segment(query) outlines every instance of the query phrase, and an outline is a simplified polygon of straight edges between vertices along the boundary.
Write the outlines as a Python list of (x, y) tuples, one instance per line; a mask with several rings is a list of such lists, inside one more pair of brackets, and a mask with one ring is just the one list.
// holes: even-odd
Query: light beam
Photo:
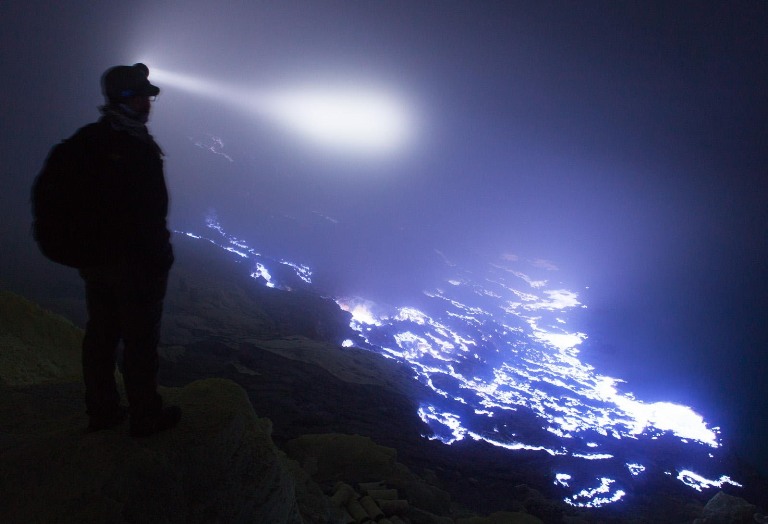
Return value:
[(255, 91), (214, 82), (157, 68), (151, 68), (152, 81), (164, 86), (170, 86), (236, 106), (277, 123), (293, 133), (310, 141), (327, 150), (375, 155), (390, 154), (402, 149), (413, 138), (413, 116), (403, 101), (385, 89), (350, 86), (308, 86), (259, 91)]

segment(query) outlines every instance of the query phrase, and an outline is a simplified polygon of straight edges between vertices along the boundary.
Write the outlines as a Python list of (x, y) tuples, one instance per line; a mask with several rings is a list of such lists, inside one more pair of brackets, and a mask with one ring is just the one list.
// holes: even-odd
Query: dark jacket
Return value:
[[(163, 173), (162, 152), (150, 134), (140, 137), (113, 128), (107, 116), (97, 122), (80, 128), (73, 136), (57, 147), (66, 150), (59, 162), (65, 166), (62, 170), (68, 173), (66, 190), (73, 193), (71, 200), (76, 218), (93, 253), (87, 266), (95, 266), (127, 263), (145, 266), (149, 271), (166, 272), (174, 261), (166, 219), (168, 208), (168, 195)], [(48, 160), (55, 155), (55, 148)]]

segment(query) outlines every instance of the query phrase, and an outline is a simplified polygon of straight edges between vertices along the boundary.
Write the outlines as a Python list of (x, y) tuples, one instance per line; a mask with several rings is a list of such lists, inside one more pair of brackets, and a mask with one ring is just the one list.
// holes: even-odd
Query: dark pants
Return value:
[(85, 397), (87, 412), (91, 417), (107, 416), (117, 410), (120, 401), (115, 382), (116, 355), (119, 341), (123, 339), (123, 374), (131, 416), (139, 418), (157, 413), (162, 409), (162, 401), (157, 391), (157, 376), (159, 365), (158, 348), (162, 311), (167, 282), (167, 273), (148, 272), (144, 268), (126, 265), (82, 269), (79, 273), (85, 282), (87, 307), (89, 318), (83, 343), (82, 361), (86, 393)]

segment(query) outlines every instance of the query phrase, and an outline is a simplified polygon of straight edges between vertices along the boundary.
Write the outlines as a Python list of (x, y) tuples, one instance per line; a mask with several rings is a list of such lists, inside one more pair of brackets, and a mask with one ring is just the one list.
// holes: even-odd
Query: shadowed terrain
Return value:
[[(184, 405), (188, 424), (166, 434), (155, 443), (137, 445), (121, 431), (83, 435), (86, 419), (81, 403), (82, 387), (78, 381), (77, 350), (81, 333), (75, 325), (9, 293), (3, 294), (3, 359), (2, 444), (11, 466), (4, 468), (3, 482), (46, 493), (57, 488), (43, 471), (27, 473), (24, 464), (51, 463), (50, 454), (72, 455), (79, 446), (101, 446), (112, 457), (120, 447), (155, 450), (168, 444), (219, 447), (221, 424), (213, 423), (211, 441), (203, 444), (195, 428), (209, 413), (228, 412), (235, 383), (242, 387), (256, 414), (271, 421), (269, 428), (258, 422), (271, 440), (299, 462), (290, 477), (286, 493), (293, 493), (305, 522), (322, 522), (331, 520), (328, 500), (338, 479), (351, 483), (386, 480), (410, 500), (414, 508), (411, 522), (451, 522), (460, 517), (504, 511), (549, 522), (691, 522), (702, 515), (708, 495), (697, 495), (672, 480), (636, 485), (636, 493), (620, 506), (587, 511), (574, 509), (557, 500), (551, 481), (551, 457), (545, 452), (512, 453), (483, 443), (464, 441), (448, 446), (427, 438), (431, 432), (417, 415), (418, 399), (428, 399), (433, 392), (413, 379), (412, 372), (404, 365), (359, 348), (342, 348), (339, 342), (354, 335), (348, 327), (349, 316), (328, 299), (302, 292), (286, 292), (268, 288), (249, 276), (251, 269), (217, 250), (187, 238), (176, 239), (177, 263), (172, 273), (164, 321), (161, 376), (165, 396)], [(350, 440), (340, 448), (375, 454), (381, 445), (393, 450), (388, 468), (344, 464), (340, 457), (330, 462), (339, 465), (335, 471), (322, 458), (340, 444), (311, 435), (357, 435), (371, 438), (370, 444)], [(73, 285), (44, 287), (47, 276), (39, 275), (40, 300), (67, 312), (83, 304)], [(125, 514), (130, 487), (122, 486), (114, 495), (85, 506)], [(189, 398), (213, 387), (209, 407), (200, 412)], [(83, 461), (57, 465), (83, 472), (112, 463)], [(183, 466), (166, 457), (172, 463), (163, 475), (170, 491)], [(209, 489), (193, 480), (182, 490)], [(4, 508), (19, 516), (30, 508)], [(224, 382), (198, 383), (212, 377), (228, 380)], [(177, 502), (178, 514), (193, 510)], [(18, 355), (28, 355), (27, 363), (20, 363)], [(747, 486), (761, 487), (757, 477)], [(395, 458), (406, 470), (393, 467)]]

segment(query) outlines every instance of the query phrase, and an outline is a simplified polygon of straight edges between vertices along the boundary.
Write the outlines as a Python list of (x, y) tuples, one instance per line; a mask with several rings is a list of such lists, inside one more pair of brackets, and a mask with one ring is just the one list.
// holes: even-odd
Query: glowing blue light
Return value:
[(366, 327), (377, 326), (381, 326), (384, 319), (380, 320), (376, 316), (371, 309), (373, 305), (371, 302), (360, 299), (337, 299), (336, 302), (342, 310), (349, 312), (352, 316), (352, 322), (351, 327), (356, 330), (360, 330), (365, 324)]
[(582, 458), (588, 460), (603, 460), (613, 458), (613, 455), (609, 454), (591, 454), (573, 453), (572, 456), (578, 458)]
[(243, 258), (248, 258), (248, 257), (247, 253), (243, 252), (232, 247), (225, 247), (224, 249), (237, 255)]
[[(496, 410), (514, 410), (516, 405), (528, 407), (548, 422), (543, 428), (563, 439), (576, 439), (581, 432), (590, 431), (617, 439), (637, 437), (648, 433), (670, 431), (682, 438), (688, 438), (714, 447), (718, 446), (716, 429), (709, 429), (701, 416), (686, 407), (668, 403), (647, 404), (617, 390), (618, 380), (597, 374), (591, 366), (580, 361), (575, 346), (587, 338), (584, 333), (567, 332), (565, 311), (582, 306), (577, 294), (564, 289), (546, 290), (544, 281), (522, 278), (518, 272), (516, 276), (540, 291), (541, 295), (519, 291), (507, 285), (497, 278), (487, 280), (520, 300), (516, 301), (504, 298), (503, 293), (482, 289), (466, 280), (452, 279), (447, 283), (458, 292), (470, 286), (474, 295), (486, 298), (498, 295), (502, 316), (468, 302), (448, 295), (444, 289), (425, 293), (426, 297), (445, 302), (445, 319), (434, 318), (424, 311), (411, 307), (400, 307), (393, 316), (379, 318), (378, 326), (396, 341), (398, 349), (384, 349), (390, 356), (401, 358), (413, 366), (422, 382), (446, 399), (452, 398), (471, 405), (475, 414), (488, 417)], [(460, 351), (481, 341), (496, 340), (500, 333), (508, 339), (498, 339), (500, 351), (509, 351), (509, 356), (493, 369), (491, 378), (467, 377), (453, 370), (464, 358)], [(459, 398), (436, 386), (431, 377), (435, 373), (454, 377), (460, 388), (475, 392), (476, 401), (466, 396)], [(556, 451), (533, 443), (507, 442), (489, 438), (486, 434), (468, 431), (471, 437), (507, 449)], [(612, 460), (612, 453), (575, 453), (571, 456), (588, 460)], [(538, 384), (548, 384), (560, 391), (559, 396), (553, 396)], [(620, 499), (624, 492), (596, 501), (594, 505)], [(527, 325), (528, 331), (513, 323), (515, 318)], [(557, 316), (546, 317), (545, 312), (558, 312)], [(483, 359), (475, 351), (468, 353), (479, 359)], [(423, 364), (428, 357), (431, 365)], [(592, 441), (588, 447), (598, 447)], [(466, 334), (476, 332), (475, 338)]]
[(700, 475), (689, 470), (683, 470), (678, 473), (677, 479), (696, 490), (701, 492), (705, 489), (716, 487), (720, 488), (727, 483), (737, 487), (744, 487), (739, 483), (734, 481), (727, 476), (723, 475), (719, 479), (715, 480), (708, 479)]
[(194, 145), (211, 153), (222, 157), (232, 163), (235, 160), (230, 156), (223, 152), (224, 144), (223, 140), (219, 137), (211, 135), (207, 135), (204, 139), (189, 139), (193, 141)]
[(565, 452), (551, 449), (544, 446), (529, 445), (521, 442), (501, 442), (473, 432), (467, 432), (468, 435), (475, 440), (481, 440), (494, 446), (510, 450), (543, 451), (553, 456), (566, 454)]
[(555, 477), (555, 485), (559, 485), (563, 487), (569, 487), (569, 483), (568, 482), (572, 477), (571, 475), (562, 473), (557, 473)]
[(419, 325), (424, 325), (427, 321), (428, 316), (415, 308), (408, 307), (404, 307), (399, 309), (398, 313), (394, 319), (400, 321), (410, 321), (415, 323)]
[[(239, 239), (227, 234), (217, 219), (215, 211), (211, 211), (206, 218), (206, 227), (214, 231), (220, 236), (222, 240), (216, 241), (189, 232), (183, 233), (192, 238), (207, 241), (218, 247), (245, 259), (265, 259), (260, 254), (249, 246), (246, 241)], [(271, 273), (262, 260), (255, 263), (255, 268), (251, 273), (251, 277), (256, 279), (263, 278), (266, 282), (267, 287), (288, 290), (292, 288), (279, 285), (273, 278)], [(312, 272), (308, 266), (281, 259), (279, 263), (292, 268), (295, 275), (307, 284), (312, 284), (311, 278)]]
[(571, 349), (582, 342), (586, 337), (586, 335), (579, 333), (552, 333), (541, 330), (536, 330), (533, 334), (534, 337), (561, 350)]
[(436, 438), (447, 444), (462, 440), (466, 434), (466, 429), (462, 427), (460, 419), (457, 415), (446, 412), (439, 412), (433, 405), (419, 407), (418, 414), (425, 423), (435, 422), (450, 429), (452, 437), (448, 437), (436, 436)]
[(312, 273), (311, 269), (307, 266), (303, 264), (298, 264), (285, 260), (281, 260), (280, 263), (288, 266), (294, 269), (296, 275), (307, 284), (313, 283), (311, 279)]
[(664, 431), (670, 430), (676, 435), (683, 438), (690, 438), (709, 445), (715, 448), (719, 446), (715, 429), (708, 429), (702, 416), (696, 413), (688, 407), (666, 402), (659, 402), (651, 404), (645, 404), (630, 397), (618, 394), (615, 387), (617, 381), (609, 377), (602, 377), (596, 388), (597, 392), (605, 399), (615, 403), (621, 409), (632, 416), (634, 423), (632, 433), (637, 434), (642, 433), (649, 425)]
[(266, 267), (262, 263), (257, 263), (255, 269), (251, 274), (251, 277), (256, 279), (263, 278), (266, 282), (267, 287), (273, 288), (276, 286), (272, 281), (271, 275)]
[[(563, 289), (547, 290), (545, 281), (506, 271), (527, 284), (533, 293), (519, 291), (497, 274), (479, 283), (464, 277), (449, 280), (446, 288), (424, 292), (429, 304), (421, 308), (406, 306), (390, 309), (361, 298), (336, 299), (338, 306), (352, 314), (350, 325), (368, 345), (376, 348), (383, 356), (408, 364), (419, 381), (440, 396), (440, 406), (422, 405), (418, 414), (433, 430), (436, 438), (447, 444), (469, 437), (510, 451), (545, 452), (553, 456), (568, 456), (594, 462), (596, 468), (601, 460), (613, 467), (624, 464), (633, 476), (645, 471), (644, 465), (622, 462), (627, 459), (609, 445), (610, 453), (598, 451), (600, 438), (652, 442), (667, 431), (678, 437), (681, 444), (718, 449), (719, 427), (709, 428), (702, 416), (690, 408), (667, 402), (645, 403), (618, 389), (621, 380), (599, 374), (592, 366), (580, 360), (576, 348), (588, 335), (567, 330), (569, 311), (583, 306), (577, 294)], [(242, 241), (227, 235), (212, 213), (206, 225), (222, 237), (218, 242), (204, 239), (226, 250), (242, 253), (255, 262), (254, 276), (263, 277), (268, 285), (275, 285), (268, 260), (257, 254)], [(569, 504), (581, 507), (596, 507), (621, 500), (626, 492), (611, 487), (616, 481), (602, 477), (598, 487), (586, 489), (565, 499)], [(539, 435), (501, 429), (496, 420), (519, 412), (530, 413), (538, 417), (549, 438), (543, 446)], [(726, 484), (741, 486), (725, 475), (714, 481), (682, 468), (677, 478), (691, 488), (700, 490)], [(309, 267), (280, 260), (309, 285)], [(569, 477), (556, 479), (574, 485), (576, 481)], [(345, 340), (342, 347), (354, 346), (353, 340)], [(596, 451), (584, 453), (585, 446)], [(445, 259), (449, 268), (457, 267)]]
[[(570, 497), (566, 497), (564, 501), (569, 504), (576, 507), (590, 507), (592, 508), (599, 507), (616, 502), (627, 494), (622, 490), (618, 490), (611, 494), (610, 486), (616, 481), (604, 477), (599, 479), (601, 484), (595, 488), (582, 490)], [(610, 494), (609, 496), (601, 496), (599, 495)]]

